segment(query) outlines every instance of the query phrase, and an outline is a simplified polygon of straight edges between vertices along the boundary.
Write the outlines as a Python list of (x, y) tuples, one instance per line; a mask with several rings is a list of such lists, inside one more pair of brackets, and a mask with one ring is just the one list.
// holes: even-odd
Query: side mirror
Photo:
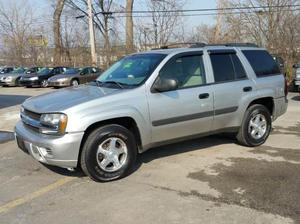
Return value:
[(178, 81), (176, 79), (166, 78), (158, 78), (155, 82), (152, 88), (152, 92), (163, 92), (170, 91), (178, 89)]

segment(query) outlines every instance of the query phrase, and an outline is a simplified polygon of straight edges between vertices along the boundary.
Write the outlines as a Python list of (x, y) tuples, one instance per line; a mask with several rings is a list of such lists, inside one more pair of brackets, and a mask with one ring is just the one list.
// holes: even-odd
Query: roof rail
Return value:
[(227, 43), (223, 45), (226, 45), (224, 46), (239, 47), (260, 47), (256, 44), (252, 43)]
[(188, 45), (188, 47), (192, 48), (193, 47), (202, 47), (206, 46), (206, 43), (194, 42), (184, 42), (180, 43), (174, 43), (166, 45), (164, 45), (158, 48), (154, 48), (151, 50), (167, 49), (174, 48), (178, 48)]
[(153, 48), (152, 50), (166, 49), (175, 48), (183, 47), (183, 45), (188, 45), (189, 48), (200, 48), (208, 46), (218, 46), (235, 47), (259, 47), (259, 46), (253, 43), (232, 43), (214, 44), (209, 44), (201, 42), (187, 42), (183, 43), (175, 43), (167, 45), (162, 46), (158, 48)]

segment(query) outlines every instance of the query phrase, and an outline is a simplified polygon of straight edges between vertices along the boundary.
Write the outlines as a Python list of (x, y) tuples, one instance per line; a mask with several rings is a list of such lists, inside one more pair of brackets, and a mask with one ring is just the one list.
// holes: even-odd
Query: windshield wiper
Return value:
[(101, 84), (114, 84), (121, 88), (122, 89), (124, 89), (124, 87), (122, 83), (115, 81), (111, 80), (109, 81), (102, 82), (100, 81), (96, 81), (99, 82)]

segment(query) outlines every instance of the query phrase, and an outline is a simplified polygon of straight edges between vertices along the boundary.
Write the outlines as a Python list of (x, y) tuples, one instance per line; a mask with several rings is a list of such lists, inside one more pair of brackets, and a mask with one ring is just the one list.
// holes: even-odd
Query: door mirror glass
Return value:
[(155, 82), (152, 89), (155, 91), (153, 92), (163, 92), (170, 91), (178, 89), (178, 81), (176, 79), (168, 78), (158, 78)]

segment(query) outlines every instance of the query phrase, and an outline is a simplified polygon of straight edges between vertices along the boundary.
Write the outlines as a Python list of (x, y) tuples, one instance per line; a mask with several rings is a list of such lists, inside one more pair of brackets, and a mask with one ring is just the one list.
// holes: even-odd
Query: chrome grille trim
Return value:
[(29, 111), (30, 110), (24, 109), (24, 111), (20, 114), (22, 122), (27, 126), (32, 128), (32, 130), (39, 131), (40, 127), (42, 126), (40, 122), (40, 117), (41, 115), (37, 113)]

